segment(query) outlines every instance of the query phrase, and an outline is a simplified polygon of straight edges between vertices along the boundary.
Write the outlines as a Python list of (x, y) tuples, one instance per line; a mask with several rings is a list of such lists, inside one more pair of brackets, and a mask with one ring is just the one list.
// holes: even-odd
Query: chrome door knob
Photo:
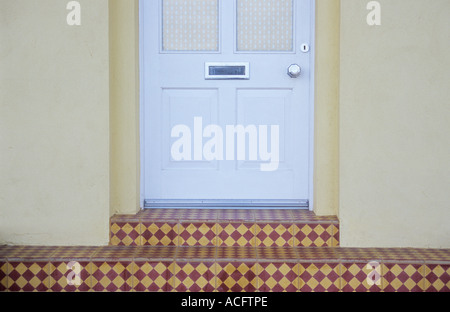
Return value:
[(300, 66), (296, 64), (293, 64), (289, 66), (287, 71), (288, 75), (292, 78), (296, 78), (300, 76), (301, 72), (301, 68)]

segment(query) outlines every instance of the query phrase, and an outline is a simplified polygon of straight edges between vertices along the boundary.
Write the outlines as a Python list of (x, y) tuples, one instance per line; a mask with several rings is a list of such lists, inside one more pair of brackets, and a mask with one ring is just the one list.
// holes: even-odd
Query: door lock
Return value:
[(301, 67), (297, 64), (291, 64), (288, 68), (287, 72), (290, 77), (292, 78), (296, 78), (300, 76), (301, 72)]

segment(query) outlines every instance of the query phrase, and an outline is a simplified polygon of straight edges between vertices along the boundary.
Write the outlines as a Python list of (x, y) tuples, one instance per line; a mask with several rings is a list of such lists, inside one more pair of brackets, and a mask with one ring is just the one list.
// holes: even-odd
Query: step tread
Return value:
[(10, 261), (65, 260), (78, 260), (83, 259), (91, 261), (108, 259), (133, 260), (137, 259), (160, 260), (164, 259), (181, 260), (218, 261), (222, 260), (235, 261), (247, 260), (256, 261), (309, 261), (353, 262), (374, 260), (385, 261), (405, 261), (417, 263), (437, 262), (450, 264), (450, 249), (406, 248), (364, 248), (342, 247), (235, 247), (197, 246), (193, 247), (183, 246), (55, 246), (20, 246), (0, 245), (0, 261)]
[(304, 209), (180, 209), (168, 208), (160, 209), (147, 209), (141, 210), (136, 214), (117, 214), (111, 217), (112, 221), (166, 221), (201, 221), (240, 222), (245, 221), (254, 222), (259, 221), (276, 222), (280, 221), (301, 223), (302, 222), (318, 222), (339, 223), (338, 218), (334, 215), (319, 216), (308, 210)]

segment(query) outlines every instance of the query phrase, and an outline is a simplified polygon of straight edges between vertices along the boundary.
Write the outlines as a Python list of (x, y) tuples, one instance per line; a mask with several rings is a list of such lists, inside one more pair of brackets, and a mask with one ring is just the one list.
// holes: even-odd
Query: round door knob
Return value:
[(296, 64), (293, 64), (288, 67), (288, 75), (292, 78), (296, 78), (300, 76), (301, 72), (301, 68), (300, 66)]

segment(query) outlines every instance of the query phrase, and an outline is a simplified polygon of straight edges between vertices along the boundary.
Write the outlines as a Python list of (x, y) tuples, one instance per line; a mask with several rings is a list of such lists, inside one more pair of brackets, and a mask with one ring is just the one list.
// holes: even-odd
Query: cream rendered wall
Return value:
[(109, 209), (109, 86), (108, 39), (108, 0), (81, 0), (81, 26), (68, 26), (66, 22), (68, 1), (54, 0), (0, 0), (0, 244), (79, 245), (102, 245), (108, 243)]
[(354, 0), (341, 0), (340, 118), (340, 199), (339, 216), (341, 224), (341, 242), (343, 246), (410, 247), (450, 247), (450, 206), (448, 201), (450, 181), (450, 95), (449, 91), (450, 81), (450, 2), (446, 0), (381, 0), (381, 25), (369, 27), (366, 22), (368, 1)]
[(140, 111), (139, 76), (139, 0), (109, 0), (110, 74), (110, 122), (111, 130), (110, 151), (111, 163), (110, 200), (111, 204), (110, 211), (111, 215), (118, 214), (136, 214), (140, 207), (140, 142), (139, 115)]
[(316, 0), (315, 25), (315, 79), (314, 83), (315, 89), (314, 109), (315, 113), (314, 122), (314, 176), (313, 189), (314, 193), (313, 204), (315, 215), (337, 215), (339, 202), (339, 164), (338, 160), (339, 154), (339, 121), (338, 117), (339, 103), (339, 69), (340, 5), (340, 0)]

